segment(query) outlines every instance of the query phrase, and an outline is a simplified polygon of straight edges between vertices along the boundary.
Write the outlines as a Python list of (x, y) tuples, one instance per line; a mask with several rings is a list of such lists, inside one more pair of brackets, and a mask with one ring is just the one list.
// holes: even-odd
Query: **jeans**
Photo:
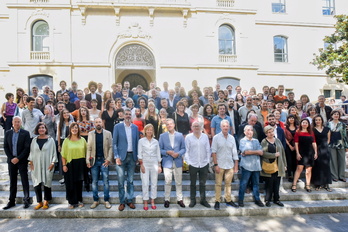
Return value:
[(93, 199), (94, 201), (98, 201), (99, 200), (98, 191), (98, 182), (100, 173), (101, 173), (103, 178), (104, 192), (104, 201), (109, 201), (109, 167), (104, 167), (102, 164), (105, 162), (104, 157), (99, 158), (98, 156), (93, 166), (91, 167), (92, 179), (92, 183)]
[(253, 192), (254, 200), (256, 201), (260, 201), (259, 187), (259, 183), (260, 171), (249, 171), (241, 167), (242, 172), (242, 176), (240, 181), (239, 196), (239, 201), (244, 201), (244, 196), (247, 185), (250, 178), (251, 178), (253, 188)]
[[(118, 177), (118, 188), (119, 194), (120, 204), (131, 203), (133, 199), (134, 193), (134, 187), (133, 180), (135, 168), (136, 164), (133, 158), (133, 154), (131, 153), (127, 153), (125, 160), (123, 160), (121, 165), (116, 165), (116, 170)], [(127, 195), (126, 197), (124, 183), (125, 181), (125, 173), (127, 173)]]

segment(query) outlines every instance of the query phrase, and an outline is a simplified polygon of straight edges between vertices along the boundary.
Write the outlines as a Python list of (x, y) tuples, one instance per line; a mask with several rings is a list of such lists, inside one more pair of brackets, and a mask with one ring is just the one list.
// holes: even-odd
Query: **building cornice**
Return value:
[(9, 14), (0, 14), (0, 19), (9, 19)]
[(64, 9), (71, 9), (72, 7), (72, 5), (70, 4), (23, 4), (9, 3), (5, 5), (10, 9), (12, 8), (17, 9), (21, 9), (25, 8), (30, 9), (38, 9), (36, 8), (45, 9), (55, 8)]
[(108, 63), (80, 63), (62, 62), (58, 63), (52, 62), (10, 62), (7, 64), (11, 67), (44, 67), (73, 67), (71, 68), (78, 67), (86, 67), (105, 68), (109, 68), (112, 66)]
[(277, 26), (284, 26), (303, 27), (311, 27), (328, 28), (334, 28), (334, 24), (316, 23), (297, 22), (278, 21), (269, 21), (259, 20), (255, 20), (255, 24), (258, 25)]
[(258, 70), (259, 68), (258, 66), (252, 65), (225, 65), (227, 64), (219, 65), (202, 64), (192, 65), (180, 65), (182, 64), (174, 65), (168, 65), (164, 64), (166, 65), (160, 65), (160, 68), (165, 69), (225, 69), (244, 70)]
[(305, 72), (293, 72), (275, 71), (259, 71), (258, 70), (257, 75), (270, 76), (299, 76), (304, 77), (302, 76), (315, 77), (326, 77), (328, 76), (323, 73)]
[(198, 7), (200, 8), (194, 8), (189, 10), (192, 12), (201, 12), (218, 13), (223, 13), (240, 14), (250, 14), (254, 15), (257, 14), (257, 10), (253, 9), (238, 9), (234, 8), (218, 7), (214, 8), (202, 7)]

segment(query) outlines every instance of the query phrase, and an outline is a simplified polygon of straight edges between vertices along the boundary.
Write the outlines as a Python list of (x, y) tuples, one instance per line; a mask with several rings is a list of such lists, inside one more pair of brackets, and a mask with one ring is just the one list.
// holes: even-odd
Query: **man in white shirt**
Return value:
[(208, 208), (212, 208), (206, 200), (206, 182), (211, 154), (208, 136), (200, 131), (203, 131), (202, 123), (195, 121), (192, 125), (192, 130), (193, 132), (186, 136), (185, 141), (186, 150), (185, 157), (185, 161), (189, 164), (190, 182), (190, 202), (189, 207), (191, 208), (196, 205), (196, 186), (197, 174), (199, 174), (199, 182), (200, 200), (200, 204)]
[(214, 210), (220, 210), (222, 180), (224, 179), (225, 183), (225, 189), (224, 189), (226, 205), (228, 206), (239, 207), (231, 200), (231, 184), (233, 177), (234, 173), (238, 173), (238, 156), (237, 149), (234, 137), (228, 133), (230, 129), (230, 123), (226, 120), (222, 120), (220, 124), (222, 131), (213, 137), (212, 148), (212, 155), (214, 164), (215, 174), (215, 201)]

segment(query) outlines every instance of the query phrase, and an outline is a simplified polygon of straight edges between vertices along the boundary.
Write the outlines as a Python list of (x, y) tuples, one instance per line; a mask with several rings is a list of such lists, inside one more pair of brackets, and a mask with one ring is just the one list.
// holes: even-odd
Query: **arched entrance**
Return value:
[(125, 81), (128, 81), (130, 84), (130, 88), (137, 87), (135, 86), (140, 85), (146, 90), (148, 90), (148, 84), (146, 80), (143, 76), (136, 73), (133, 73), (128, 75), (123, 79), (122, 84), (123, 85)]
[(130, 82), (131, 87), (134, 87), (138, 85), (142, 85), (145, 90), (148, 90), (149, 82), (156, 81), (155, 72), (155, 61), (154, 57), (152, 53), (149, 49), (142, 45), (138, 44), (131, 44), (125, 46), (121, 48), (117, 54), (115, 62), (115, 70), (116, 82), (119, 83), (119, 82), (123, 84), (126, 80)]

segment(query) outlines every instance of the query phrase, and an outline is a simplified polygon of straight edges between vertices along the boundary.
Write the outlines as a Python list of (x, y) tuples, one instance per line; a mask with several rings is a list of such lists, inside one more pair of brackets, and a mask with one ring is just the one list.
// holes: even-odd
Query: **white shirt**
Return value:
[(131, 123), (130, 126), (127, 126), (126, 123), (124, 123), (126, 135), (127, 137), (127, 142), (128, 146), (127, 147), (127, 152), (131, 152), (133, 151), (132, 142), (132, 138)]
[(212, 153), (216, 153), (217, 161), (218, 166), (223, 169), (230, 169), (234, 167), (234, 160), (238, 160), (238, 154), (237, 152), (235, 140), (233, 136), (229, 134), (228, 135), (227, 140), (221, 131), (220, 133), (219, 133), (213, 137), (212, 146)]
[(172, 147), (173, 149), (174, 147), (174, 143), (175, 135), (175, 131), (172, 135), (169, 131), (168, 134), (169, 132), (169, 137), (170, 143)]
[(186, 152), (184, 158), (185, 156), (185, 161), (190, 165), (196, 168), (200, 168), (204, 167), (210, 162), (211, 152), (208, 136), (206, 134), (202, 133), (201, 134), (199, 138), (198, 138), (192, 133), (191, 133), (186, 136), (185, 140)]
[(150, 142), (146, 137), (142, 138), (141, 138), (138, 143), (138, 159), (140, 159), (144, 161), (144, 162), (148, 161), (152, 161), (154, 160), (158, 162), (162, 161), (161, 160), (161, 157), (159, 145), (158, 141), (156, 139), (152, 138)]

